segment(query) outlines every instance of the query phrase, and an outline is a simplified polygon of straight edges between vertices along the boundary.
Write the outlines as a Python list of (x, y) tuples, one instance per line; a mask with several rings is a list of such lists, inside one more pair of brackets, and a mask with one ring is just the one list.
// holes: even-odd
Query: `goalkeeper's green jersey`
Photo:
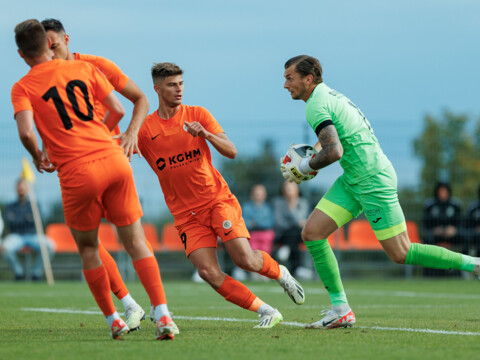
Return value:
[(331, 120), (337, 131), (344, 153), (340, 160), (340, 164), (344, 170), (344, 177), (347, 182), (354, 184), (370, 176), (377, 174), (391, 164), (381, 148), (377, 139), (374, 134), (369, 122), (357, 106), (342, 94), (330, 88), (322, 82), (316, 86), (306, 104), (306, 113), (307, 121), (318, 136), (319, 130), (323, 128), (322, 124), (326, 121)]

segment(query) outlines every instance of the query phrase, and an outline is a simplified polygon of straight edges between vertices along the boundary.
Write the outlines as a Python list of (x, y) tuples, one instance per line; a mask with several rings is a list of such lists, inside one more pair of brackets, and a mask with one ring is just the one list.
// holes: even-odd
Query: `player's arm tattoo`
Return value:
[(321, 169), (329, 165), (338, 160), (342, 157), (343, 153), (343, 148), (341, 144), (339, 139), (338, 134), (334, 125), (328, 125), (321, 130), (318, 134), (318, 139), (321, 146), (321, 149), (315, 157), (311, 160), (309, 164), (311, 168), (316, 170)]

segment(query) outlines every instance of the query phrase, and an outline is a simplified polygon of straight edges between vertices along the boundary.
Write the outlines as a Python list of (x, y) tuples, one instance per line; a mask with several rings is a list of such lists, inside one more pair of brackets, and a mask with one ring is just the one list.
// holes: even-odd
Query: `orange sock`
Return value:
[(108, 275), (103, 265), (99, 267), (94, 269), (87, 270), (83, 270), (84, 275), (91, 292), (94, 296), (95, 300), (105, 316), (112, 315), (116, 310), (110, 293), (110, 289), (109, 284)]
[(281, 273), (280, 268), (278, 262), (273, 259), (269, 254), (263, 251), (261, 251), (261, 252), (263, 256), (263, 267), (258, 273), (271, 279), (277, 280), (281, 277)]
[[(258, 305), (258, 301), (256, 302), (257, 299), (261, 301), (247, 287), (238, 281), (227, 275), (224, 281), (220, 287), (216, 291), (228, 301), (243, 308), (248, 310), (255, 311), (264, 303), (262, 302)], [(257, 309), (251, 309), (252, 305)]]
[(161, 279), (160, 273), (159, 269), (158, 264), (154, 256), (143, 258), (134, 262), (133, 263), (138, 276), (150, 299), (151, 304), (155, 307), (158, 305), (167, 303), (166, 297)]
[(119, 300), (126, 296), (129, 292), (120, 274), (116, 263), (112, 256), (107, 252), (103, 245), (99, 242), (98, 250), (100, 258), (108, 274), (110, 285), (111, 290)]

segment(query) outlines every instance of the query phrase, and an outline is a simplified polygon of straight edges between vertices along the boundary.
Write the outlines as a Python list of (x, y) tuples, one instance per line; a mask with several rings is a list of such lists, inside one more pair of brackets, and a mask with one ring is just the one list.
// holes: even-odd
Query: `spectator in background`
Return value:
[[(267, 196), (267, 191), (264, 185), (260, 184), (256, 184), (251, 188), (250, 195), (250, 200), (243, 204), (242, 209), (243, 217), (250, 235), (250, 244), (253, 250), (261, 250), (271, 255), (273, 242), (275, 237), (275, 233), (273, 229), (274, 223), (274, 219), (272, 207), (266, 202)], [(238, 280), (245, 280), (248, 274), (243, 270), (235, 266), (231, 275)], [(257, 273), (252, 273), (252, 279), (256, 277)], [(258, 279), (263, 278), (260, 275)]]
[(451, 196), (451, 188), (449, 184), (445, 182), (438, 182), (434, 191), (434, 198), (430, 199), (425, 202), (423, 224), (424, 222), (424, 241), (428, 244), (439, 245), (450, 249), (455, 248), (461, 251), (462, 243), (460, 234), (461, 216), (461, 206), (460, 202)]
[(273, 242), (275, 235), (273, 230), (274, 222), (274, 217), (272, 207), (266, 202), (267, 196), (267, 191), (264, 185), (260, 184), (257, 184), (252, 187), (250, 194), (250, 201), (247, 201), (243, 206), (243, 217), (250, 234), (250, 244), (252, 249), (265, 251), (271, 255)]
[(473, 252), (473, 256), (480, 256), (480, 186), (479, 184), (477, 196), (477, 199), (469, 204), (466, 215), (466, 234), (468, 241), (470, 247)]
[[(452, 191), (449, 183), (445, 182), (438, 182), (435, 187), (434, 192), (434, 197), (425, 202), (423, 214), (423, 239), (426, 244), (441, 246), (451, 250), (465, 252), (466, 251), (461, 234), (461, 224), (462, 218), (460, 202), (452, 197)], [(434, 269), (424, 268), (424, 274), (430, 276), (444, 276), (448, 275), (447, 270)]]
[[(32, 280), (36, 281), (40, 280), (43, 274), (43, 260), (40, 251), (40, 238), (36, 231), (31, 205), (27, 197), (29, 190), (29, 185), (27, 181), (23, 179), (19, 179), (16, 184), (16, 189), (18, 200), (6, 206), (5, 211), (5, 223), (7, 231), (7, 235), (3, 243), (4, 254), (14, 273), (16, 281), (25, 280), (25, 272), (19, 260), (17, 253), (26, 246), (36, 254), (36, 260), (32, 270)], [(54, 251), (54, 244), (47, 236), (41, 235), (48, 251), (50, 258), (52, 258)]]
[(303, 243), (301, 236), (302, 229), (306, 222), (310, 212), (309, 203), (305, 198), (301, 197), (299, 188), (296, 183), (286, 181), (282, 184), (281, 193), (283, 195), (275, 199), (273, 203), (275, 226), (275, 245), (279, 247), (276, 255), (279, 262), (290, 262), (290, 269), (297, 277), (310, 278), (310, 270), (302, 266), (299, 245)]

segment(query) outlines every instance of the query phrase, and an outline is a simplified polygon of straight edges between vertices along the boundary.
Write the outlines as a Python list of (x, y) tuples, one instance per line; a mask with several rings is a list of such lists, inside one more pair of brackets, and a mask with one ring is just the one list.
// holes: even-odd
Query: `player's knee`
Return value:
[(407, 254), (400, 251), (392, 254), (388, 254), (388, 255), (392, 261), (398, 264), (405, 264), (406, 256)]
[(210, 284), (215, 282), (215, 279), (219, 276), (220, 272), (219, 270), (214, 267), (203, 267), (198, 269), (197, 268), (199, 276), (208, 283)]
[(304, 242), (308, 241), (312, 241), (317, 240), (321, 238), (319, 234), (311, 227), (307, 225), (302, 229), (301, 236), (301, 237)]
[(247, 254), (243, 254), (239, 256), (235, 256), (234, 261), (235, 265), (236, 265), (242, 269), (248, 271), (253, 271), (257, 270), (258, 265), (258, 261), (252, 256), (248, 256)]

